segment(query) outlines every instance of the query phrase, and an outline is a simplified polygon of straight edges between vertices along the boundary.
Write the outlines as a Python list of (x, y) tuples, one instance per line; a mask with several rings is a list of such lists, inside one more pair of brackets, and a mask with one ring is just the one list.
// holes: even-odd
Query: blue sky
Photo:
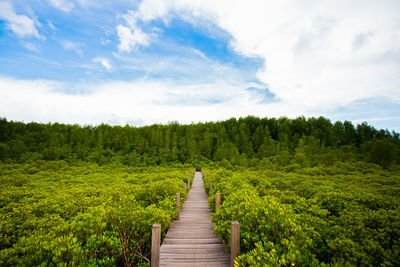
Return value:
[(365, 121), (377, 127), (400, 131), (400, 20), (396, 12), (400, 7), (399, 1), (353, 1), (350, 5), (345, 1), (305, 1), (300, 4), (295, 1), (227, 1), (125, 0), (108, 2), (89, 0), (41, 0), (0, 1), (0, 116), (13, 120), (91, 124), (105, 123), (138, 125), (174, 121), (185, 123), (215, 120), (251, 115), (266, 117), (326, 116), (332, 120), (351, 120), (356, 123)]

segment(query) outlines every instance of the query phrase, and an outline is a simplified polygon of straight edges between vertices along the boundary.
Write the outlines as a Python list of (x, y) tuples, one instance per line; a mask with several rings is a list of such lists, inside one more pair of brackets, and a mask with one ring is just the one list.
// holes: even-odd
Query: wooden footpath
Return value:
[(214, 227), (211, 221), (211, 212), (208, 208), (208, 196), (204, 189), (201, 172), (196, 172), (191, 189), (180, 212), (180, 220), (173, 221), (160, 248), (160, 266), (230, 266), (230, 257), (225, 251), (225, 246), (213, 231)]

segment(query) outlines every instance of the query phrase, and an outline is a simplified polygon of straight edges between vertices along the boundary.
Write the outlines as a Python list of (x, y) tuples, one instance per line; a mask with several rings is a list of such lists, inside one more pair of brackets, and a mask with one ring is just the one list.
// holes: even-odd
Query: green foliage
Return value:
[[(286, 207), (282, 205), (273, 197), (269, 196), (259, 197), (255, 190), (244, 189), (236, 191), (227, 197), (224, 202), (222, 207), (216, 212), (213, 218), (216, 226), (215, 230), (218, 235), (225, 238), (230, 236), (230, 221), (238, 221), (241, 226), (241, 249), (245, 252), (238, 259), (238, 263), (243, 266), (246, 265), (253, 266), (258, 264), (263, 267), (263, 264), (280, 266), (281, 265), (301, 265), (312, 264), (316, 262), (308, 248), (312, 242), (311, 238), (307, 236), (295, 222), (295, 214)], [(225, 242), (230, 245), (230, 240), (226, 239)]]
[(370, 154), (371, 161), (380, 165), (384, 167), (388, 166), (395, 161), (396, 156), (399, 152), (398, 147), (396, 147), (394, 143), (390, 140), (388, 139), (384, 139), (382, 140), (377, 140), (372, 143), (372, 148)]
[(52, 162), (40, 162), (20, 164), (0, 164), (0, 266), (29, 266), (44, 265), (71, 266), (80, 265), (129, 266), (145, 264), (149, 262), (152, 224), (161, 223), (164, 236), (172, 219), (176, 216), (175, 201), (175, 193), (180, 192), (184, 201), (183, 183), (192, 169), (181, 166), (165, 168), (159, 167), (145, 168), (132, 168), (115, 165), (105, 165), (101, 168), (97, 165), (84, 163), (72, 165), (62, 161)]
[(210, 207), (214, 207), (215, 200), (214, 193), (220, 191), (222, 204), (212, 217), (217, 235), (229, 246), (230, 240), (230, 221), (239, 221), (241, 230), (241, 253), (236, 262), (240, 266), (399, 266), (400, 242), (400, 197), (398, 193), (400, 172), (385, 170), (376, 165), (364, 162), (344, 163), (338, 162), (332, 166), (317, 165), (313, 167), (297, 167), (287, 170), (287, 166), (274, 163), (261, 161), (255, 167), (242, 169), (237, 166), (234, 171), (218, 168), (206, 169), (207, 177), (213, 184), (213, 191), (209, 199)]
[(248, 167), (253, 161), (268, 158), (275, 163), (293, 168), (292, 164), (298, 164), (302, 167), (314, 166), (320, 164), (330, 165), (336, 161), (363, 160), (375, 163), (387, 168), (400, 163), (400, 142), (398, 133), (379, 130), (365, 123), (355, 126), (350, 121), (331, 123), (327, 118), (307, 118), (301, 117), (294, 119), (282, 118), (259, 118), (250, 116), (245, 118), (231, 119), (220, 122), (213, 122), (184, 125), (173, 123), (166, 125), (156, 125), (141, 127), (100, 125), (95, 127), (74, 125), (27, 123), (15, 122), (0, 118), (0, 161), (22, 163), (27, 161), (48, 160), (65, 160), (69, 162), (80, 160), (96, 163), (102, 165), (117, 162), (136, 167), (159, 165), (164, 166), (172, 162), (189, 163), (196, 166), (213, 161), (221, 162), (227, 169), (233, 166)]
[(4, 143), (0, 143), (0, 160), (6, 160), (9, 156), (9, 147), (8, 145)]

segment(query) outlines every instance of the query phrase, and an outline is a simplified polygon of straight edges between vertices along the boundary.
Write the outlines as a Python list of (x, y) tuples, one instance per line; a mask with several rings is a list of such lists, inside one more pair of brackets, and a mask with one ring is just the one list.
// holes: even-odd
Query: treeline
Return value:
[(366, 123), (359, 124), (355, 126), (349, 121), (332, 123), (329, 119), (323, 117), (315, 118), (261, 118), (250, 116), (249, 117), (223, 121), (181, 125), (175, 122), (164, 125), (154, 125), (142, 127), (101, 125), (97, 126), (85, 126), (54, 123), (44, 124), (34, 122), (28, 123), (9, 121), (5, 118), (0, 118), (0, 160), (21, 162), (40, 160), (64, 160), (68, 161), (79, 160), (94, 162), (102, 164), (116, 160), (130, 166), (160, 165), (172, 162), (189, 163), (215, 161), (219, 161), (227, 165), (237, 165), (250, 166), (257, 163), (260, 159), (268, 158), (282, 165), (298, 164), (302, 166), (312, 166), (342, 160), (363, 160), (375, 163), (385, 167), (400, 163), (400, 142), (399, 133), (386, 130), (378, 130)]

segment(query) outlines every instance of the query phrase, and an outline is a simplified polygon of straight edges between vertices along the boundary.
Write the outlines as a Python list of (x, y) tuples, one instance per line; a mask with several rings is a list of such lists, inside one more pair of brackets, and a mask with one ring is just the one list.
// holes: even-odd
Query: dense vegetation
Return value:
[[(81, 160), (102, 164), (115, 161), (131, 166), (146, 166), (173, 162), (188, 163), (218, 161), (226, 161), (230, 164), (246, 166), (256, 164), (258, 160), (268, 157), (275, 157), (281, 164), (289, 164), (294, 156), (301, 165), (315, 165), (321, 160), (326, 162), (340, 160), (365, 160), (386, 167), (400, 162), (400, 141), (398, 133), (377, 129), (365, 123), (355, 126), (349, 121), (332, 123), (326, 118), (304, 118), (290, 119), (283, 117), (279, 119), (248, 117), (225, 121), (182, 125), (175, 123), (165, 125), (153, 125), (140, 128), (102, 125), (94, 127), (90, 126), (82, 127), (78, 125), (28, 123), (16, 122), (0, 119), (0, 160), (23, 162), (30, 160), (64, 160), (68, 161)], [(307, 162), (302, 159), (303, 155), (307, 156)]]
[(0, 164), (0, 266), (55, 266), (95, 265), (112, 266), (133, 266), (145, 264), (150, 258), (151, 234), (152, 223), (160, 223), (164, 234), (172, 219), (176, 217), (175, 200), (175, 193), (180, 192), (183, 200), (186, 194), (183, 190), (183, 185), (192, 170), (189, 166), (185, 167), (154, 167), (145, 169), (114, 165), (100, 167), (92, 164), (80, 164), (72, 166), (64, 162), (40, 162), (25, 164)]
[(229, 243), (230, 220), (238, 220), (241, 224), (241, 255), (237, 262), (245, 266), (265, 265), (280, 266), (400, 266), (400, 238), (400, 138), (399, 133), (376, 129), (365, 123), (355, 126), (349, 121), (332, 123), (326, 118), (265, 118), (248, 117), (224, 121), (183, 125), (175, 123), (142, 127), (100, 125), (90, 126), (12, 122), (0, 118), (0, 266), (27, 265), (118, 265), (123, 266), (146, 265), (149, 258), (151, 227), (152, 223), (162, 223), (163, 234), (176, 214), (174, 206), (175, 193), (180, 192), (184, 199), (183, 185), (193, 168), (203, 166), (214, 186), (210, 196), (210, 206), (214, 206), (214, 193), (218, 191), (222, 193), (222, 206), (213, 216), (216, 232), (225, 242)]
[(208, 179), (214, 184), (209, 200), (211, 208), (215, 206), (215, 192), (221, 192), (222, 204), (213, 217), (217, 235), (228, 244), (230, 243), (230, 221), (238, 221), (241, 225), (241, 254), (237, 261), (242, 266), (400, 266), (400, 172), (390, 172), (376, 165), (363, 162), (344, 163), (340, 162), (328, 167), (297, 167), (288, 172), (286, 168), (275, 164), (268, 159), (258, 166), (248, 169), (227, 170), (222, 168), (211, 168), (204, 179), (208, 190)]

